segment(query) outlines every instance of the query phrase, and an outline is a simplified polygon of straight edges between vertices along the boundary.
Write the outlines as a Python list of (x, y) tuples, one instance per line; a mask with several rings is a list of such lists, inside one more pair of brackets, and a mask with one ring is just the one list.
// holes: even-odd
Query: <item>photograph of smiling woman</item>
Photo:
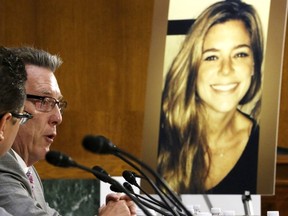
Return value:
[(257, 187), (257, 172), (259, 137), (259, 130), (258, 119), (260, 110), (263, 51), (263, 36), (261, 23), (257, 13), (252, 5), (239, 1), (219, 1), (205, 9), (195, 21), (187, 35), (165, 78), (161, 105), (157, 170), (169, 184), (174, 191), (183, 194), (243, 194), (246, 190), (255, 195)]

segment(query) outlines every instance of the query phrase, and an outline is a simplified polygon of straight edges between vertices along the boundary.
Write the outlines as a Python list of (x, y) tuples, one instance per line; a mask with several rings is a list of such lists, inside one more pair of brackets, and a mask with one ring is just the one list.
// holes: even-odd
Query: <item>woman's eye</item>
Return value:
[(213, 56), (209, 56), (204, 58), (205, 61), (214, 61), (218, 59), (218, 57), (214, 55)]
[(234, 56), (237, 58), (241, 58), (250, 56), (249, 55), (249, 54), (244, 52), (240, 52), (242, 53), (238, 53)]

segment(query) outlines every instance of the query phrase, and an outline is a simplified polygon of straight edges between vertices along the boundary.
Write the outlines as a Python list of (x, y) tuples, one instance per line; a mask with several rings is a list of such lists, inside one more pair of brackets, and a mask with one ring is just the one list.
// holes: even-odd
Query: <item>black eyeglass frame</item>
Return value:
[(33, 118), (33, 115), (25, 111), (23, 112), (25, 113), (19, 113), (11, 112), (11, 115), (16, 118), (20, 119), (20, 123), (21, 125), (25, 124), (28, 120)]
[[(56, 103), (62, 115), (64, 111), (64, 110), (67, 106), (67, 101), (63, 100), (58, 100), (52, 97), (48, 96), (43, 96), (28, 94), (26, 94), (26, 98), (27, 100), (32, 99), (41, 101), (42, 103), (46, 101), (45, 100), (46, 98), (50, 99), (50, 103), (52, 99), (54, 101), (52, 106), (50, 106), (51, 108), (47, 110), (42, 110), (38, 109), (38, 111), (45, 112), (50, 112), (56, 105)], [(36, 108), (37, 110), (37, 107)]]

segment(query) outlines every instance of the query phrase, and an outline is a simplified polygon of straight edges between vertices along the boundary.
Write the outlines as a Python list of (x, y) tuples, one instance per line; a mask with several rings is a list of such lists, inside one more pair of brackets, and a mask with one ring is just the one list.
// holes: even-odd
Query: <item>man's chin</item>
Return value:
[(45, 160), (46, 154), (46, 153), (50, 151), (50, 148), (48, 147), (44, 149), (44, 151), (43, 149), (39, 155), (38, 160), (39, 158), (39, 162), (41, 160)]

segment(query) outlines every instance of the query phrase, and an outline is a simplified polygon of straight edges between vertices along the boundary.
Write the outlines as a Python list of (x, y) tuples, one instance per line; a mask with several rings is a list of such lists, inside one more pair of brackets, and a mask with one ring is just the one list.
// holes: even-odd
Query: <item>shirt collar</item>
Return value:
[(29, 169), (29, 167), (27, 167), (26, 163), (24, 161), (17, 152), (12, 149), (13, 153), (14, 153), (19, 164), (22, 169), (23, 169), (24, 173), (27, 173)]

